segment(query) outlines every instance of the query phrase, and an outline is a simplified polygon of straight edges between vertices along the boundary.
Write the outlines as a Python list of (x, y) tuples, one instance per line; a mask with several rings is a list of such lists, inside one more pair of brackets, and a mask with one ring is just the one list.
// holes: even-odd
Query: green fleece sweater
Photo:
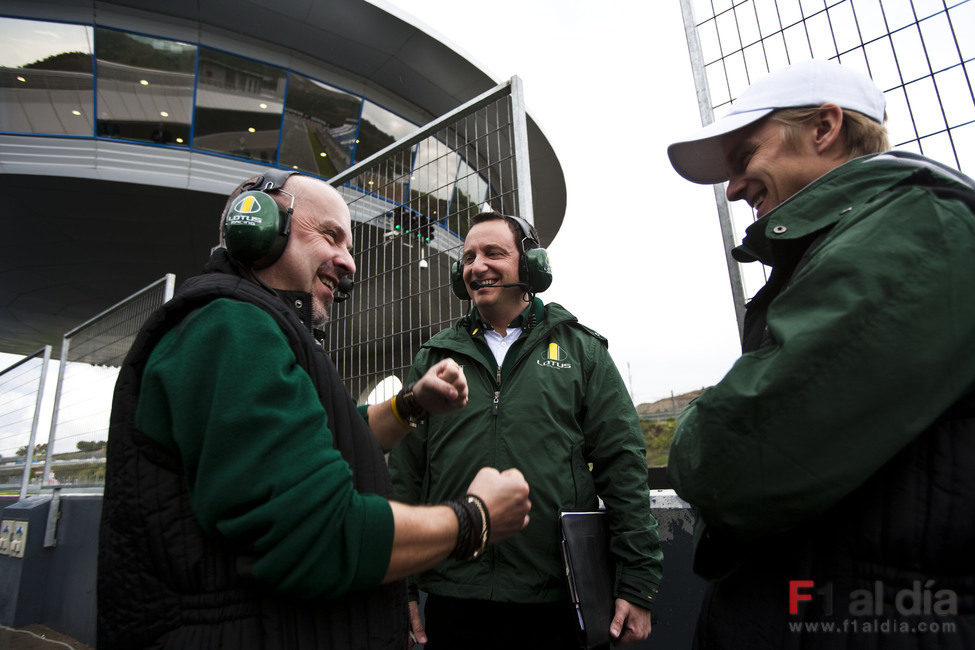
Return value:
[(253, 575), (283, 591), (306, 597), (331, 596), (380, 584), (388, 568), (394, 528), (389, 502), (376, 495), (355, 492), (351, 470), (334, 446), (326, 415), (310, 377), (299, 365), (283, 333), (271, 317), (255, 305), (219, 298), (191, 315), (162, 339), (151, 355), (144, 372), (136, 419), (140, 431), (180, 456), (193, 510), (205, 531), (241, 547), (244, 554), (254, 555)]

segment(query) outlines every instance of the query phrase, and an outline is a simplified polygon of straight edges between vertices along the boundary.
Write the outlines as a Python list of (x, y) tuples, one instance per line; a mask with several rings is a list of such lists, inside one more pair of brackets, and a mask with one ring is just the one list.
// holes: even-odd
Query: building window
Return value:
[(7, 18), (0, 18), (0, 131), (10, 132), (92, 136), (93, 130), (92, 28), (88, 26)]
[[(329, 179), (414, 131), (417, 126), (364, 98), (279, 67), (207, 47), (105, 27), (0, 17), (0, 132), (109, 138), (217, 153), (298, 170)], [(374, 178), (368, 190), (383, 186), (382, 197), (406, 203), (411, 161), (407, 156), (389, 171), (388, 178)], [(439, 194), (450, 194), (451, 189), (440, 188), (437, 199), (446, 204)]]
[(193, 148), (223, 153), (268, 164), (276, 163), (276, 159), (287, 76), (282, 69), (201, 46), (199, 50), (199, 63), (195, 115)]
[(109, 29), (97, 28), (95, 46), (97, 64), (98, 136), (150, 142), (185, 147), (189, 146), (197, 47), (179, 42), (137, 35)]
[(355, 150), (355, 143), (362, 103), (361, 99), (299, 74), (291, 73), (289, 77), (284, 118), (284, 129), (281, 140), (280, 165), (309, 172), (328, 178), (349, 167)]
[(363, 107), (360, 129), (356, 139), (355, 161), (360, 162), (416, 130), (416, 126), (395, 114), (373, 103), (366, 100)]

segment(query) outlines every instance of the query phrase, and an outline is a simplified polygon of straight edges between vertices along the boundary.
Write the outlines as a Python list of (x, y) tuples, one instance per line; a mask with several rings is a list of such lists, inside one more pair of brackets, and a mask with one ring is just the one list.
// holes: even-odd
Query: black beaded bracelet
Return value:
[(458, 521), (458, 533), (456, 543), (449, 557), (461, 560), (465, 560), (472, 559), (474, 553), (477, 548), (472, 526), (472, 520), (470, 512), (464, 502), (459, 500), (451, 500), (443, 503), (452, 509), (457, 517)]
[(414, 382), (402, 387), (395, 398), (396, 409), (401, 416), (406, 419), (409, 424), (414, 427), (419, 423), (424, 421), (428, 417), (428, 413), (418, 402), (413, 392)]
[(478, 542), (478, 547), (473, 554), (472, 559), (477, 557), (482, 554), (486, 547), (490, 536), (490, 520), (488, 510), (484, 501), (478, 495), (467, 493), (465, 501), (471, 506), (475, 507), (476, 509), (480, 526), (479, 534), (473, 533)]

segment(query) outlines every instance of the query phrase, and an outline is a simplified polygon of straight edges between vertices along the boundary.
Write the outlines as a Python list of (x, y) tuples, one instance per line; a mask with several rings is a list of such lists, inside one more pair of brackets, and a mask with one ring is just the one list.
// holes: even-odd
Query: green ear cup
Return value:
[(527, 276), (526, 281), (532, 293), (539, 293), (544, 291), (550, 287), (553, 277), (548, 255), (546, 250), (542, 248), (533, 248), (524, 252), (525, 267), (527, 271)]
[(467, 287), (463, 277), (463, 264), (459, 261), (452, 262), (450, 273), (451, 287), (454, 295), (463, 300), (469, 299), (469, 295), (467, 291)]
[(245, 264), (258, 268), (269, 266), (282, 254), (286, 246), (289, 226), (287, 213), (281, 209), (271, 196), (261, 191), (247, 191), (238, 196), (231, 205), (224, 218), (223, 229), (224, 240), (228, 250), (236, 259)]

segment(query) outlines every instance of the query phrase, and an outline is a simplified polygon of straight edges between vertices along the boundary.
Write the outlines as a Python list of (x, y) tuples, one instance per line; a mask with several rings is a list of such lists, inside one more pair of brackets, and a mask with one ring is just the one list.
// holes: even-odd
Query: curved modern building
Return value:
[[(263, 166), (292, 168), (330, 180), (496, 85), (495, 81), (440, 41), (406, 21), (362, 0), (215, 0), (7, 1), (0, 10), (0, 185), (6, 198), (0, 251), (0, 351), (25, 354), (56, 341), (66, 331), (169, 272), (179, 281), (198, 273), (217, 237), (217, 220), (227, 192)], [(531, 209), (543, 243), (551, 242), (561, 223), (565, 207), (565, 179), (551, 146), (529, 116), (526, 127), (531, 175)], [(384, 195), (384, 225), (374, 237), (385, 244), (378, 265), (394, 264), (399, 251), (414, 248), (406, 239), (389, 247), (392, 224), (415, 218), (443, 241), (462, 235), (431, 211), (421, 216), (407, 199), (433, 195), (435, 191), (409, 186), (397, 195)], [(442, 213), (462, 199), (474, 207), (482, 200), (460, 190), (461, 179), (476, 178), (475, 186), (490, 184), (462, 148), (453, 150), (449, 177), (436, 183)], [(422, 142), (397, 163), (403, 176), (438, 154)], [(386, 289), (358, 308), (364, 313), (395, 301), (398, 292)], [(418, 316), (407, 314), (386, 331), (400, 329)], [(360, 264), (360, 280), (366, 284), (371, 271)], [(420, 251), (418, 268), (429, 269), (426, 255)]]

